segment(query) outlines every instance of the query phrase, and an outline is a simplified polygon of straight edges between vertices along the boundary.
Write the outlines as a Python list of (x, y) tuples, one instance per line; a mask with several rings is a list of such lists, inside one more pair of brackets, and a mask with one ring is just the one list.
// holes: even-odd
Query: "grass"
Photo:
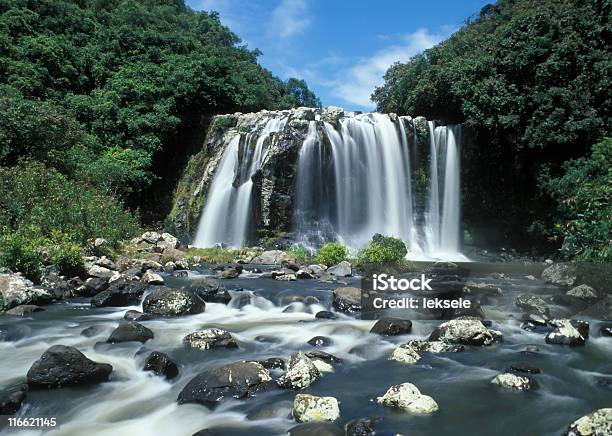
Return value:
[(191, 248), (186, 251), (186, 256), (189, 261), (192, 262), (196, 260), (201, 263), (214, 264), (233, 263), (239, 256), (250, 255), (259, 255), (263, 251), (260, 249), (247, 248), (235, 249), (212, 248)]

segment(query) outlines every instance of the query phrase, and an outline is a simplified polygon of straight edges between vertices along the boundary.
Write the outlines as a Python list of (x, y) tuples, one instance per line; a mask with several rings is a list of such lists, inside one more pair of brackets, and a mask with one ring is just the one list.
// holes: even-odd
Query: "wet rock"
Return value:
[(600, 335), (603, 336), (608, 337), (612, 337), (612, 326), (602, 326), (600, 329)]
[(39, 306), (33, 305), (20, 305), (8, 310), (5, 312), (7, 315), (18, 316), (23, 317), (32, 315), (34, 312), (43, 311), (45, 310)]
[(370, 331), (370, 333), (373, 333), (385, 336), (393, 336), (407, 334), (411, 332), (412, 324), (410, 320), (401, 319), (397, 318), (384, 318), (377, 321)]
[(432, 333), (429, 338), (430, 341), (440, 341), (449, 343), (479, 346), (488, 346), (499, 340), (498, 334), (486, 328), (480, 320), (474, 318), (464, 319), (457, 318), (444, 323), (437, 327)]
[(152, 351), (146, 359), (143, 367), (143, 371), (150, 371), (157, 375), (170, 379), (174, 379), (179, 373), (178, 365), (165, 354), (158, 351)]
[(330, 338), (322, 336), (316, 336), (312, 338), (307, 342), (310, 345), (317, 347), (326, 347), (331, 345), (332, 344), (332, 340)]
[(192, 348), (195, 348), (204, 350), (212, 348), (219, 348), (223, 347), (228, 348), (238, 348), (238, 345), (233, 336), (228, 331), (217, 328), (212, 328), (192, 333), (186, 336), (183, 340), (184, 343)]
[(314, 279), (315, 277), (314, 273), (310, 269), (306, 269), (302, 268), (304, 269), (299, 269), (296, 273), (296, 277), (299, 279)]
[(495, 376), (490, 382), (501, 387), (509, 390), (520, 391), (525, 391), (530, 390), (534, 387), (531, 379), (528, 377), (511, 373), (505, 373)]
[(553, 264), (542, 272), (542, 278), (546, 283), (550, 283), (565, 286), (573, 286), (576, 280), (576, 274), (573, 266), (565, 264)]
[(314, 435), (319, 436), (345, 436), (344, 430), (340, 427), (332, 423), (322, 422), (313, 422), (311, 423), (307, 423), (301, 424), (292, 428), (288, 430), (288, 436), (312, 436)]
[(350, 263), (346, 261), (343, 261), (338, 264), (327, 269), (326, 272), (331, 275), (337, 277), (347, 277), (352, 275), (352, 271)]
[(219, 278), (224, 279), (232, 279), (236, 278), (241, 274), (242, 270), (234, 267), (230, 267), (225, 269), (218, 274)]
[(549, 322), (549, 324), (556, 328), (552, 332), (548, 333), (545, 339), (547, 343), (552, 344), (579, 346), (584, 345), (589, 335), (589, 326), (588, 322), (578, 320), (562, 319), (554, 319)]
[(105, 256), (100, 257), (97, 261), (96, 259), (95, 265), (111, 270), (116, 270), (116, 268), (115, 264), (112, 260)]
[(501, 288), (497, 286), (492, 284), (471, 282), (467, 282), (463, 288), (463, 292), (468, 295), (471, 294), (493, 296), (499, 296), (503, 294)]
[(457, 345), (449, 344), (445, 342), (441, 341), (431, 341), (413, 340), (405, 344), (413, 349), (417, 352), (421, 353), (426, 352), (436, 354), (440, 353), (455, 352), (462, 352), (466, 349), (461, 345)]
[(50, 389), (95, 384), (104, 382), (108, 380), (113, 368), (108, 364), (95, 362), (89, 359), (83, 354), (75, 348), (61, 345), (56, 345), (51, 347), (32, 365), (27, 374), (27, 381), (30, 388), (37, 388)]
[(570, 424), (565, 436), (607, 436), (612, 435), (612, 408), (602, 408), (582, 417)]
[(587, 285), (583, 284), (575, 287), (567, 291), (566, 295), (583, 301), (591, 301), (599, 299), (597, 292), (591, 287)]
[(324, 265), (313, 264), (308, 266), (308, 269), (316, 276), (326, 271), (327, 267)]
[(81, 336), (85, 336), (87, 338), (93, 338), (93, 337), (98, 335), (99, 334), (104, 330), (101, 326), (97, 325), (94, 325), (90, 326), (85, 329), (81, 330)]
[(25, 400), (28, 387), (26, 383), (20, 383), (8, 387), (0, 391), (0, 415), (14, 415), (19, 411), (24, 400)]
[(429, 396), (421, 394), (418, 388), (414, 385), (410, 383), (402, 383), (402, 384), (391, 386), (383, 396), (377, 398), (377, 403), (390, 407), (399, 409), (416, 414), (427, 414), (435, 412), (439, 409), (437, 403)]
[(177, 400), (179, 404), (194, 403), (201, 404), (213, 408), (227, 398), (245, 399), (253, 396), (258, 392), (272, 388), (270, 373), (261, 365), (255, 362), (238, 362), (203, 372), (191, 380), (180, 393)]
[(287, 364), (286, 361), (281, 358), (277, 358), (273, 357), (274, 358), (269, 358), (265, 360), (262, 360), (255, 362), (260, 364), (265, 368), (269, 370), (274, 369), (283, 369), (283, 370), (287, 368)]
[(112, 283), (108, 289), (99, 293), (92, 298), (91, 303), (92, 307), (124, 307), (137, 305), (139, 304), (147, 286), (145, 284), (125, 278), (120, 278)]
[(101, 292), (102, 292), (109, 288), (109, 278), (88, 278), (84, 283), (82, 287), (75, 289), (75, 294), (79, 296), (94, 296)]
[(176, 268), (176, 264), (173, 262), (169, 261), (164, 264), (164, 272), (169, 273), (170, 273), (174, 272)]
[(228, 291), (220, 285), (219, 281), (213, 278), (208, 277), (194, 281), (187, 289), (189, 291), (199, 296), (205, 302), (228, 304), (232, 298)]
[(542, 315), (548, 317), (550, 313), (547, 303), (541, 298), (537, 296), (527, 294), (523, 294), (518, 296), (515, 300), (516, 306), (529, 313), (533, 313)]
[(351, 287), (342, 287), (336, 288), (333, 292), (333, 300), (332, 304), (336, 310), (344, 312), (353, 313), (361, 311), (361, 291), (359, 288)]
[(286, 268), (296, 272), (300, 270), (297, 259), (296, 257), (288, 254), (284, 254), (286, 255), (281, 256), (281, 267)]
[(88, 269), (87, 274), (89, 277), (102, 278), (107, 278), (109, 279), (114, 276), (116, 272), (110, 269), (96, 265), (93, 265)]
[(205, 308), (205, 304), (203, 300), (195, 294), (183, 289), (168, 288), (164, 286), (156, 289), (147, 296), (143, 303), (143, 312), (151, 314), (169, 316), (191, 315), (204, 312)]
[(274, 280), (283, 281), (293, 281), (297, 280), (297, 276), (291, 271), (293, 270), (277, 270), (271, 272), (270, 275)]
[(161, 233), (160, 237), (156, 243), (156, 247), (163, 252), (167, 250), (171, 250), (175, 249), (179, 246), (178, 239), (172, 235), (168, 233)]
[(297, 422), (307, 422), (336, 421), (340, 415), (339, 404), (336, 398), (332, 397), (321, 397), (305, 394), (297, 394), (294, 400), (292, 413)]
[(138, 342), (144, 343), (154, 337), (153, 332), (149, 329), (134, 321), (122, 321), (116, 329), (111, 334), (106, 342), (109, 343)]
[(298, 352), (292, 355), (287, 372), (278, 379), (277, 382), (280, 387), (290, 389), (303, 389), (309, 386), (321, 377), (321, 373), (311, 360), (302, 352)]
[(597, 386), (605, 389), (609, 389), (612, 390), (612, 378), (598, 378), (596, 381)]
[(141, 280), (144, 283), (151, 285), (162, 285), (164, 284), (164, 280), (161, 275), (158, 274), (150, 271), (147, 271), (142, 275)]
[(270, 251), (265, 251), (252, 259), (251, 264), (272, 265), (278, 265), (281, 263), (282, 257), (286, 255), (285, 251), (277, 250), (268, 250)]
[(26, 305), (30, 304), (37, 305), (52, 303), (54, 296), (49, 291), (35, 287), (31, 281), (25, 278), (19, 273), (0, 273), (0, 311), (7, 310), (20, 305)]
[(541, 372), (541, 369), (524, 363), (518, 363), (510, 365), (505, 372), (512, 373), (538, 374)]
[(254, 338), (255, 341), (264, 343), (268, 343), (273, 344), (282, 342), (283, 341), (279, 338), (275, 337), (266, 335), (259, 335)]
[(148, 314), (145, 314), (139, 311), (133, 310), (128, 310), (124, 315), (124, 319), (128, 321), (144, 321), (151, 320), (152, 316)]
[(315, 318), (320, 319), (337, 319), (337, 317), (333, 312), (329, 311), (320, 311), (315, 314)]
[(376, 433), (376, 426), (381, 419), (379, 418), (360, 418), (358, 419), (354, 419), (348, 422), (345, 427), (346, 436), (374, 436)]
[(396, 348), (393, 352), (389, 359), (402, 363), (407, 364), (413, 364), (417, 363), (420, 359), (420, 355), (411, 347), (407, 344), (403, 344)]

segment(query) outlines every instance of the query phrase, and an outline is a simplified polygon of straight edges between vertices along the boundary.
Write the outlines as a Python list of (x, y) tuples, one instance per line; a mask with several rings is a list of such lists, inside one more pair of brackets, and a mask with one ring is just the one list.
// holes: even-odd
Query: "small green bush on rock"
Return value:
[(36, 283), (40, 282), (41, 273), (41, 269), (43, 265), (43, 255), (40, 249), (40, 240), (26, 235), (24, 231), (6, 233), (0, 236), (0, 266), (6, 267), (15, 272), (20, 272), (27, 278)]
[(407, 253), (407, 250), (404, 242), (400, 239), (392, 237), (379, 235), (375, 235), (368, 245), (359, 251), (358, 257), (359, 263), (376, 263), (399, 262), (403, 260)]
[(332, 266), (337, 264), (346, 259), (348, 253), (347, 248), (343, 245), (337, 242), (333, 242), (324, 245), (319, 251), (316, 258), (317, 262), (323, 264), (327, 266)]
[(309, 252), (303, 245), (299, 244), (293, 244), (287, 251), (287, 253), (295, 257), (299, 262), (303, 263), (307, 262), (310, 258), (311, 257)]
[(65, 243), (55, 246), (52, 252), (52, 263), (59, 268), (59, 273), (68, 277), (81, 276), (85, 270), (83, 254), (82, 248), (77, 244), (70, 242), (65, 242)]

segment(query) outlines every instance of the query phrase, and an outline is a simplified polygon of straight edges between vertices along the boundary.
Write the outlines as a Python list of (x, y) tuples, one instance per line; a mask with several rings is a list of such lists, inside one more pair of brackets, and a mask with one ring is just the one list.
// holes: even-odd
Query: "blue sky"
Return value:
[(373, 110), (375, 105), (368, 98), (376, 85), (382, 84), (382, 76), (392, 62), (403, 61), (444, 39), (461, 26), (470, 15), (477, 14), (484, 5), (493, 1), (465, 0), (396, 1), (326, 0), (187, 0), (187, 4), (195, 10), (218, 11), (222, 21), (252, 49), (257, 48), (262, 51), (261, 64), (283, 79), (290, 77), (303, 78), (321, 99), (323, 104), (339, 106), (349, 110)]

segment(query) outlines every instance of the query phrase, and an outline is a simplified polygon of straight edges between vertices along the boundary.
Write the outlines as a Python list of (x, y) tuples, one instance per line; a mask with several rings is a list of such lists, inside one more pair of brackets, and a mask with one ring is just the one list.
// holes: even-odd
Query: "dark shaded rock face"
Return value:
[(0, 415), (12, 415), (17, 413), (21, 407), (23, 400), (25, 399), (28, 388), (27, 383), (21, 383), (11, 386), (1, 391), (0, 392)]
[(178, 366), (175, 362), (171, 360), (169, 356), (161, 352), (154, 351), (146, 358), (143, 370), (146, 371), (150, 371), (159, 376), (164, 377), (168, 379), (173, 379), (178, 375), (179, 371)]
[(191, 380), (180, 393), (177, 400), (179, 404), (196, 403), (210, 407), (214, 407), (227, 398), (245, 399), (252, 396), (257, 392), (268, 389), (273, 386), (269, 372), (261, 364), (254, 362), (238, 362), (203, 372)]
[(111, 365), (92, 361), (75, 348), (61, 345), (55, 345), (45, 351), (39, 360), (35, 361), (27, 374), (27, 382), (30, 388), (37, 388), (48, 389), (95, 384), (107, 381), (113, 369)]
[(315, 435), (320, 436), (344, 436), (345, 434), (344, 430), (336, 424), (330, 423), (321, 422), (319, 423), (307, 423), (298, 425), (289, 429), (288, 434), (290, 436), (311, 436)]
[(312, 338), (307, 342), (310, 345), (317, 347), (326, 347), (332, 344), (332, 340), (330, 338), (323, 336), (316, 336)]
[(123, 278), (120, 278), (111, 284), (109, 288), (97, 294), (92, 299), (90, 304), (94, 307), (125, 307), (139, 304), (143, 295), (147, 285), (140, 282)]
[(382, 419), (378, 418), (362, 418), (349, 421), (346, 425), (346, 436), (367, 436), (376, 434), (376, 424)]
[(193, 282), (187, 289), (187, 291), (191, 292), (200, 297), (203, 301), (207, 302), (227, 304), (229, 303), (232, 297), (226, 289), (220, 285), (218, 280), (211, 278), (205, 278)]
[(159, 287), (146, 297), (143, 303), (143, 309), (145, 313), (166, 316), (173, 316), (197, 314), (205, 311), (205, 304), (203, 300), (193, 293), (186, 290), (163, 287)]
[(124, 315), (124, 319), (130, 321), (144, 321), (151, 320), (152, 316), (148, 314), (143, 314), (142, 312), (134, 310), (128, 310)]
[(136, 342), (144, 343), (154, 337), (153, 332), (149, 329), (134, 321), (124, 321), (113, 331), (107, 341), (109, 343)]
[(375, 333), (381, 335), (388, 336), (392, 336), (406, 334), (411, 333), (412, 323), (410, 320), (407, 320), (395, 318), (385, 318), (377, 321), (370, 331), (371, 333)]
[(361, 293), (360, 289), (353, 287), (341, 287), (333, 290), (333, 305), (336, 310), (349, 313), (355, 313), (361, 311)]

